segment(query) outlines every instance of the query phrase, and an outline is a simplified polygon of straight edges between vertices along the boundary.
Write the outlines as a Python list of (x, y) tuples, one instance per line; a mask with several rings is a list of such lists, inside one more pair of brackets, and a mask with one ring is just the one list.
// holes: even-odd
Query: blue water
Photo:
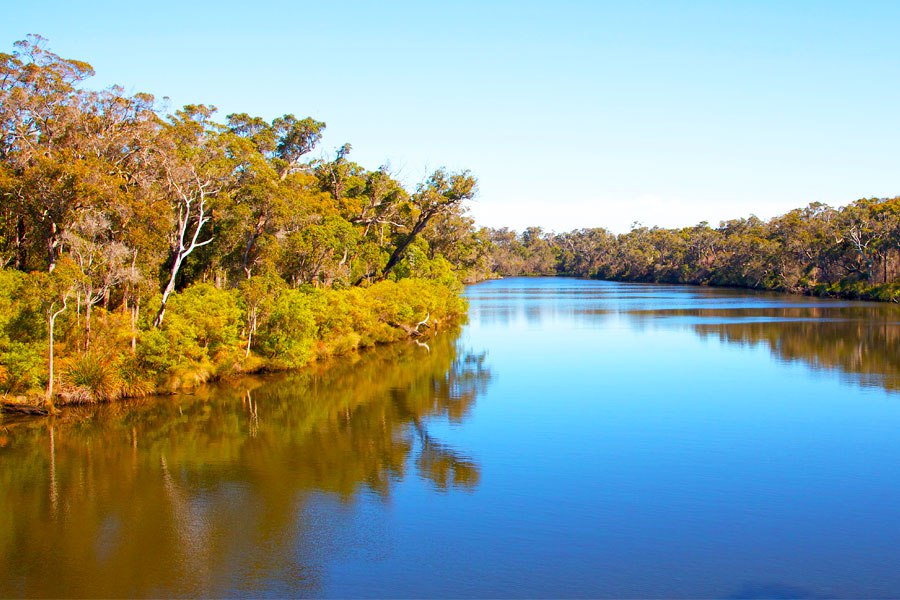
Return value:
[[(470, 319), (462, 345), (487, 352), (492, 382), (465, 423), (434, 429), (448, 443), (468, 450), (482, 467), (481, 485), (472, 493), (436, 494), (418, 479), (402, 481), (390, 507), (380, 514), (383, 552), (376, 557), (350, 554), (328, 566), (325, 592), (329, 595), (623, 597), (898, 597), (900, 591), (900, 395), (836, 367), (824, 369), (814, 351), (804, 359), (785, 359), (769, 346), (787, 342), (776, 335), (756, 343), (731, 343), (696, 329), (700, 323), (739, 327), (747, 321), (781, 326), (817, 319), (805, 313), (826, 312), (818, 321), (850, 325), (886, 321), (898, 340), (900, 318), (892, 307), (720, 290), (552, 279), (510, 279), (469, 287)], [(896, 372), (867, 374), (879, 380), (896, 382)], [(900, 352), (900, 347), (863, 347), (865, 352)], [(859, 340), (845, 339), (849, 350), (860, 351)]]
[(10, 427), (0, 451), (0, 484), (9, 485), (5, 504), (0, 493), (0, 547), (0, 595), (148, 596), (853, 598), (900, 597), (900, 307), (694, 287), (641, 285), (562, 279), (510, 279), (469, 286), (470, 319), (457, 338), (447, 332), (421, 346), (385, 348), (319, 375), (267, 380), (251, 391), (236, 383), (200, 396), (155, 400), (128, 408), (99, 409), (82, 422)]

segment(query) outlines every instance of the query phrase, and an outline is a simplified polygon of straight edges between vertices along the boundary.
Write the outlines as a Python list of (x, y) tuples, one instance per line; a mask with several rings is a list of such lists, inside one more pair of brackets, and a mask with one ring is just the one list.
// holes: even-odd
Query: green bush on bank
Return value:
[(257, 337), (252, 349), (259, 353), (267, 362), (268, 367), (275, 370), (298, 368), (307, 364), (315, 357), (314, 346), (317, 337), (315, 320), (311, 306), (311, 293), (287, 288), (279, 292), (271, 304), (271, 311)]
[(810, 292), (814, 295), (821, 296), (887, 302), (900, 302), (900, 283), (891, 283), (876, 285), (871, 285), (862, 281), (844, 280), (834, 284), (819, 284), (812, 287)]
[[(153, 327), (154, 314), (141, 314), (133, 328), (130, 314), (124, 311), (107, 312), (100, 307), (92, 308), (91, 340), (84, 340), (84, 308), (73, 301), (57, 320), (55, 349), (58, 392), (67, 401), (102, 401), (194, 386), (209, 380), (250, 372), (296, 369), (315, 361), (379, 344), (402, 340), (460, 319), (466, 310), (459, 283), (414, 278), (382, 281), (369, 286), (340, 289), (306, 287), (292, 288), (280, 281), (260, 282), (225, 289), (206, 283), (195, 284), (171, 295), (161, 327)], [(0, 279), (0, 394), (40, 394), (48, 380), (48, 318), (31, 287), (45, 276), (2, 269)], [(158, 298), (150, 297), (144, 303), (154, 307)]]
[(43, 340), (46, 327), (36, 300), (33, 283), (27, 274), (5, 269), (0, 271), (0, 394), (24, 394), (30, 390), (39, 389), (46, 384), (47, 371), (46, 354), (43, 350)]

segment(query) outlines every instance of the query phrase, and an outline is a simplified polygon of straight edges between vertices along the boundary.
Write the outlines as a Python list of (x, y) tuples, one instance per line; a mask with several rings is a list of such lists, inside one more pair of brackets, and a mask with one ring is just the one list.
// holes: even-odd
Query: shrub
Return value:
[(256, 346), (261, 354), (272, 361), (272, 368), (296, 368), (307, 364), (314, 356), (314, 345), (316, 337), (316, 325), (311, 304), (312, 295), (299, 290), (285, 289), (280, 292), (271, 307), (271, 311), (265, 324), (258, 332)]
[(106, 360), (94, 354), (87, 353), (68, 361), (68, 365), (63, 369), (61, 378), (64, 388), (63, 396), (67, 394), (72, 398), (81, 400), (109, 401), (119, 398), (122, 394), (122, 382), (115, 366)]
[(120, 395), (123, 397), (142, 397), (151, 394), (155, 391), (155, 386), (152, 380), (140, 369), (139, 362), (136, 357), (129, 354), (125, 354), (118, 359), (117, 366), (117, 373), (120, 383)]
[(173, 328), (172, 317), (181, 317), (190, 325), (199, 345), (207, 350), (209, 356), (213, 356), (223, 348), (231, 348), (240, 345), (239, 331), (244, 319), (243, 311), (239, 307), (238, 292), (219, 289), (209, 284), (201, 283), (192, 286), (173, 296), (169, 303), (166, 316), (169, 323), (164, 322), (164, 326), (168, 331)]
[(46, 358), (43, 345), (14, 342), (8, 342), (0, 353), (0, 365), (2, 369), (0, 375), (0, 392), (13, 394), (25, 392), (31, 389), (39, 389), (45, 386), (47, 378), (47, 369)]

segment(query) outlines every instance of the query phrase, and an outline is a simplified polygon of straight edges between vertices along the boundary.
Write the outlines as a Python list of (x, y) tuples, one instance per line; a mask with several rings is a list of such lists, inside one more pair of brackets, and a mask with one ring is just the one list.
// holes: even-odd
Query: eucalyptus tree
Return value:
[(61, 268), (49, 273), (34, 273), (29, 282), (30, 293), (39, 298), (47, 321), (48, 375), (45, 402), (52, 405), (55, 381), (55, 336), (57, 319), (68, 309), (70, 301), (78, 285), (78, 281), (82, 276), (67, 257), (63, 257), (60, 261)]
[(333, 160), (320, 162), (315, 170), (316, 175), (323, 190), (329, 192), (340, 209), (346, 205), (346, 197), (359, 195), (366, 186), (365, 171), (360, 165), (346, 159), (353, 147), (350, 143), (346, 143), (337, 150)]
[[(119, 87), (97, 92), (82, 90), (79, 85), (95, 73), (88, 63), (61, 58), (45, 49), (45, 41), (37, 35), (17, 43), (13, 54), (0, 54), (0, 196), (4, 199), (0, 224), (3, 228), (0, 244), (4, 247), (3, 261), (19, 269), (42, 268), (53, 270), (64, 248), (65, 232), (84, 210), (128, 205), (122, 197), (131, 194), (139, 179), (137, 174), (145, 165), (146, 149), (156, 130), (152, 96), (140, 94), (128, 98)], [(43, 261), (30, 256), (30, 249), (44, 255)]]
[(326, 124), (311, 118), (298, 119), (291, 114), (275, 119), (271, 124), (277, 140), (275, 151), (276, 157), (276, 168), (279, 173), (279, 177), (283, 180), (300, 165), (300, 159), (315, 148), (317, 144), (321, 139)]
[(385, 229), (391, 230), (403, 226), (399, 221), (398, 214), (402, 204), (408, 200), (409, 196), (400, 183), (393, 178), (389, 172), (388, 167), (383, 165), (378, 169), (366, 174), (363, 193), (359, 197), (358, 206), (354, 207), (353, 214), (348, 215), (351, 221), (355, 224), (363, 226), (362, 237), (365, 238), (374, 233), (377, 237), (379, 245), (383, 245), (385, 240)]
[(271, 124), (258, 117), (251, 117), (244, 113), (228, 115), (228, 130), (234, 137), (229, 140), (228, 152), (238, 163), (233, 206), (229, 216), (240, 233), (240, 266), (246, 277), (250, 277), (254, 268), (262, 261), (260, 242), (267, 241), (271, 244), (298, 228), (297, 217), (307, 212), (311, 190), (310, 165), (303, 165), (300, 160), (311, 151), (321, 138), (325, 124), (308, 117), (301, 120), (289, 114), (273, 120)]
[(234, 169), (234, 162), (225, 152), (222, 128), (211, 119), (215, 108), (202, 105), (188, 105), (171, 116), (158, 142), (158, 156), (160, 192), (170, 204), (170, 226), (168, 238), (170, 250), (170, 265), (168, 278), (162, 292), (161, 302), (154, 323), (157, 328), (162, 324), (168, 298), (175, 289), (179, 273), (185, 260), (191, 253), (213, 241), (207, 226), (213, 216), (213, 206), (227, 195)]
[(336, 279), (349, 280), (349, 271), (347, 264), (349, 255), (358, 245), (358, 233), (351, 224), (339, 215), (332, 213), (313, 214), (305, 225), (288, 235), (283, 242), (284, 254), (281, 265), (285, 276), (295, 285), (305, 283), (330, 287)]
[(848, 245), (858, 258), (858, 271), (870, 285), (889, 282), (897, 269), (891, 263), (896, 264), (897, 255), (900, 250), (900, 198), (886, 199), (859, 199), (845, 208), (840, 213), (840, 224)]
[(489, 254), (490, 243), (486, 230), (479, 230), (475, 228), (473, 219), (466, 214), (466, 208), (460, 204), (456, 209), (435, 217), (430, 227), (426, 228), (422, 235), (427, 240), (429, 258), (433, 260), (438, 257), (442, 257), (449, 261), (465, 283), (485, 279), (491, 273)]
[(477, 181), (468, 170), (451, 174), (444, 169), (438, 169), (424, 182), (419, 185), (415, 194), (411, 196), (406, 210), (407, 226), (399, 234), (387, 262), (381, 271), (380, 278), (385, 278), (398, 264), (407, 248), (435, 217), (455, 210), (463, 201), (473, 199), (477, 191)]
[(584, 277), (591, 277), (608, 274), (610, 261), (611, 249), (615, 242), (615, 236), (606, 229), (598, 228), (587, 228), (556, 235), (553, 242), (558, 248), (558, 271), (562, 273)]
[(223, 226), (229, 230), (226, 242), (245, 277), (249, 279), (260, 260), (260, 243), (263, 238), (276, 232), (291, 212), (285, 186), (281, 184), (278, 174), (271, 164), (250, 140), (240, 137), (232, 137), (227, 144), (228, 152), (240, 166), (236, 169), (236, 179), (230, 209), (223, 219)]
[(133, 252), (123, 243), (116, 240), (109, 220), (99, 211), (84, 211), (75, 224), (65, 232), (64, 239), (68, 247), (68, 252), (80, 272), (76, 287), (76, 296), (79, 312), (83, 303), (85, 311), (84, 340), (84, 349), (88, 350), (90, 346), (92, 308), (102, 300), (107, 299), (112, 287), (124, 281), (129, 275), (129, 262)]
[(719, 285), (740, 286), (756, 288), (769, 287), (769, 283), (774, 276), (774, 266), (773, 257), (776, 253), (777, 243), (772, 241), (768, 235), (766, 223), (754, 215), (748, 218), (734, 219), (721, 223), (717, 230), (722, 239), (720, 251), (717, 256), (716, 269), (711, 279), (711, 283)]
[(78, 163), (72, 161), (71, 132), (77, 128), (78, 112), (77, 85), (94, 74), (92, 67), (84, 62), (64, 59), (45, 49), (45, 39), (31, 35), (27, 40), (17, 42), (13, 54), (0, 54), (0, 154), (4, 164), (2, 197), (6, 206), (15, 210), (15, 219), (4, 219), (13, 230), (4, 237), (13, 245), (13, 264), (19, 268), (27, 268), (29, 246), (43, 246), (46, 258), (45, 266), (52, 270), (59, 257), (62, 233), (69, 214), (80, 207), (83, 198), (78, 189)]

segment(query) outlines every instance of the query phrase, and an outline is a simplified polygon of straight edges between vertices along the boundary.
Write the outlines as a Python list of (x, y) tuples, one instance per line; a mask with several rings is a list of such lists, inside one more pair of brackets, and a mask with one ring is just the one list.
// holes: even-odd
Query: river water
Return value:
[(900, 307), (693, 287), (641, 285), (562, 279), (510, 279), (469, 286), (470, 319), (460, 331), (443, 332), (424, 345), (398, 344), (290, 375), (236, 380), (187, 395), (76, 409), (54, 419), (0, 420), (0, 596), (131, 597), (188, 596), (467, 597), (687, 597), (754, 598), (897, 597), (900, 593)]

